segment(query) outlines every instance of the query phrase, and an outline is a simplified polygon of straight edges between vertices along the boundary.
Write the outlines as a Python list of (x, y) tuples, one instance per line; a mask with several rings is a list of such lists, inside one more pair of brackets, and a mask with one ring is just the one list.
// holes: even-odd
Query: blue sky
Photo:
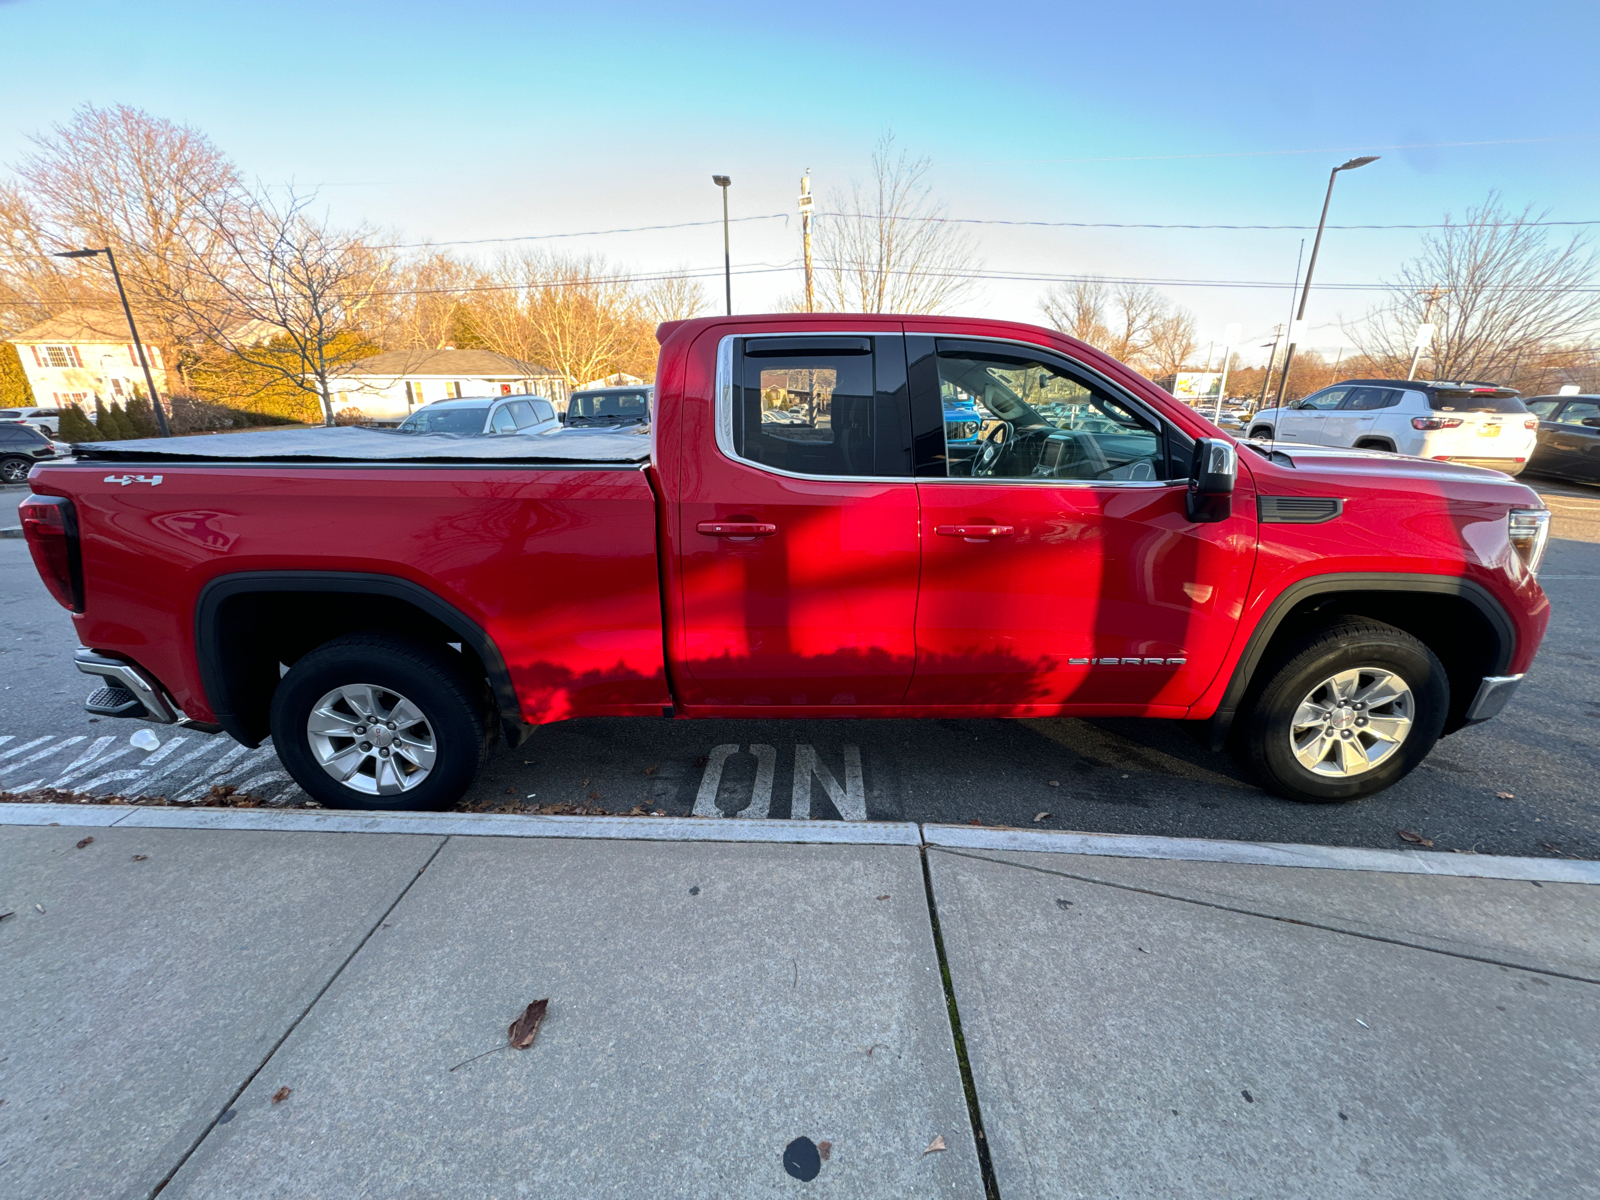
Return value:
[[(954, 216), (1001, 220), (1272, 224), (1314, 224), (1329, 168), (1356, 152), (1382, 153), (1381, 162), (1340, 178), (1330, 223), (1433, 223), (1500, 190), (1514, 207), (1531, 202), (1560, 220), (1600, 219), (1600, 102), (1590, 63), (1600, 39), (1600, 4), (1571, 2), (1270, 4), (846, 3), (563, 4), (280, 1), (270, 4), (0, 0), (0, 43), (11, 47), (0, 81), (0, 164), (16, 161), (32, 133), (67, 119), (80, 104), (128, 103), (203, 129), (252, 176), (318, 187), (333, 217), (439, 241), (556, 233), (711, 219), (721, 214), (711, 172), (732, 174), (734, 215), (792, 213), (799, 174), (809, 166), (820, 196), (864, 174), (873, 141), (889, 128), (911, 152), (931, 157), (936, 191)], [(1074, 230), (975, 226), (987, 270), (1288, 283), (1302, 234), (1290, 231)], [(1284, 317), (1290, 298), (1283, 288), (1170, 287), (1166, 294), (1195, 313), (1204, 342), (1237, 320), (1250, 343)], [(560, 241), (642, 269), (720, 266), (720, 227)], [(1416, 231), (1350, 231), (1326, 236), (1318, 282), (1376, 284), (1416, 250)], [(798, 223), (760, 220), (735, 226), (735, 265), (785, 264), (798, 255)], [(1376, 294), (1313, 290), (1310, 344), (1336, 349)], [(1042, 282), (985, 281), (961, 311), (1035, 320)], [(758, 312), (798, 286), (796, 271), (736, 277), (735, 308)]]

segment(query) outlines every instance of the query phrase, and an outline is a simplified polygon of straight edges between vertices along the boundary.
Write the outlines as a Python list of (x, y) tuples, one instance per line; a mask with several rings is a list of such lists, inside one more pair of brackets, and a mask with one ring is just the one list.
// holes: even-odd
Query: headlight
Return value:
[(1507, 516), (1509, 540), (1530, 574), (1537, 574), (1548, 541), (1550, 514), (1549, 509), (1511, 509)]

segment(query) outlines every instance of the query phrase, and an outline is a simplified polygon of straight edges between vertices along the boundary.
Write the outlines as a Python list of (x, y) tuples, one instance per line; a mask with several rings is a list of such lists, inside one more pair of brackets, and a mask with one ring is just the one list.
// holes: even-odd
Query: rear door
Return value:
[(715, 446), (686, 447), (678, 515), (683, 622), (681, 695), (687, 705), (791, 709), (895, 704), (904, 698), (915, 663), (914, 626), (919, 559), (916, 485), (911, 475), (903, 338), (896, 333), (724, 337), (718, 353)]
[[(1256, 517), (1248, 479), (1242, 472), (1232, 519), (1216, 524), (1193, 524), (1185, 518), (1185, 484), (1191, 443), (1157, 413), (1086, 367), (1058, 353), (1025, 343), (909, 335), (908, 342), (922, 515), (923, 569), (916, 624), (918, 666), (907, 700), (920, 705), (996, 706), (1022, 712), (1072, 711), (1074, 706), (1124, 705), (1131, 714), (1191, 703), (1215, 676), (1230, 638), (1251, 565)], [(945, 414), (955, 404), (976, 406), (985, 428), (977, 454), (947, 439)]]
[(1328, 411), (1323, 420), (1322, 437), (1323, 444), (1344, 447), (1354, 446), (1360, 438), (1374, 431), (1377, 416), (1380, 410), (1397, 405), (1402, 394), (1398, 389), (1363, 385), (1349, 388), (1338, 408)]

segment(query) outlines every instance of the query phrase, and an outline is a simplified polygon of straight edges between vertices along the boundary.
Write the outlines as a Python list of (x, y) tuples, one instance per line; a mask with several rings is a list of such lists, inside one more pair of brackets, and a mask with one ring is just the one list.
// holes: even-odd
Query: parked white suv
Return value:
[(1250, 418), (1248, 438), (1372, 449), (1490, 468), (1515, 476), (1524, 470), (1537, 440), (1538, 418), (1529, 412), (1514, 389), (1469, 382), (1408, 381), (1349, 379), (1310, 395), (1292, 407), (1264, 409)]
[(59, 429), (61, 410), (57, 408), (34, 407), (32, 408), (12, 408), (0, 409), (0, 422), (21, 424), (41, 431), (53, 439), (59, 436)]

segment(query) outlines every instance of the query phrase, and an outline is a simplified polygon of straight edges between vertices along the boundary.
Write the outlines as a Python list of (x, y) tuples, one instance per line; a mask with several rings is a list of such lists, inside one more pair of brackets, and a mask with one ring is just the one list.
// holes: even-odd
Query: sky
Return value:
[[(716, 272), (722, 265), (721, 197), (710, 175), (731, 175), (730, 211), (732, 225), (735, 311), (764, 312), (799, 289), (798, 177), (809, 167), (820, 205), (867, 174), (873, 144), (888, 131), (912, 155), (928, 157), (935, 198), (954, 217), (983, 221), (1315, 226), (1331, 168), (1359, 153), (1381, 160), (1338, 177), (1329, 225), (1434, 224), (1499, 192), (1514, 210), (1530, 204), (1553, 220), (1597, 222), (1553, 233), (1600, 232), (1600, 95), (1590, 65), (1600, 38), (1600, 5), (1562, 0), (1346, 3), (987, 3), (564, 3), (275, 0), (271, 5), (99, 0), (0, 0), (0, 172), (82, 104), (128, 104), (203, 130), (253, 178), (315, 191), (335, 222), (374, 225), (405, 241), (546, 240), (460, 246), (462, 253), (490, 256), (506, 244), (598, 253), (627, 270)], [(1164, 294), (1194, 314), (1203, 346), (1237, 321), (1247, 362), (1287, 315), (1304, 230), (1094, 229), (975, 223), (969, 227), (987, 276), (978, 282), (955, 311), (1035, 322), (1050, 277), (1087, 274), (1162, 281)], [(1328, 230), (1307, 311), (1307, 346), (1337, 354), (1423, 236), (1422, 230)], [(554, 235), (711, 221), (706, 225), (576, 237)], [(709, 299), (721, 302), (721, 278), (705, 279)]]

